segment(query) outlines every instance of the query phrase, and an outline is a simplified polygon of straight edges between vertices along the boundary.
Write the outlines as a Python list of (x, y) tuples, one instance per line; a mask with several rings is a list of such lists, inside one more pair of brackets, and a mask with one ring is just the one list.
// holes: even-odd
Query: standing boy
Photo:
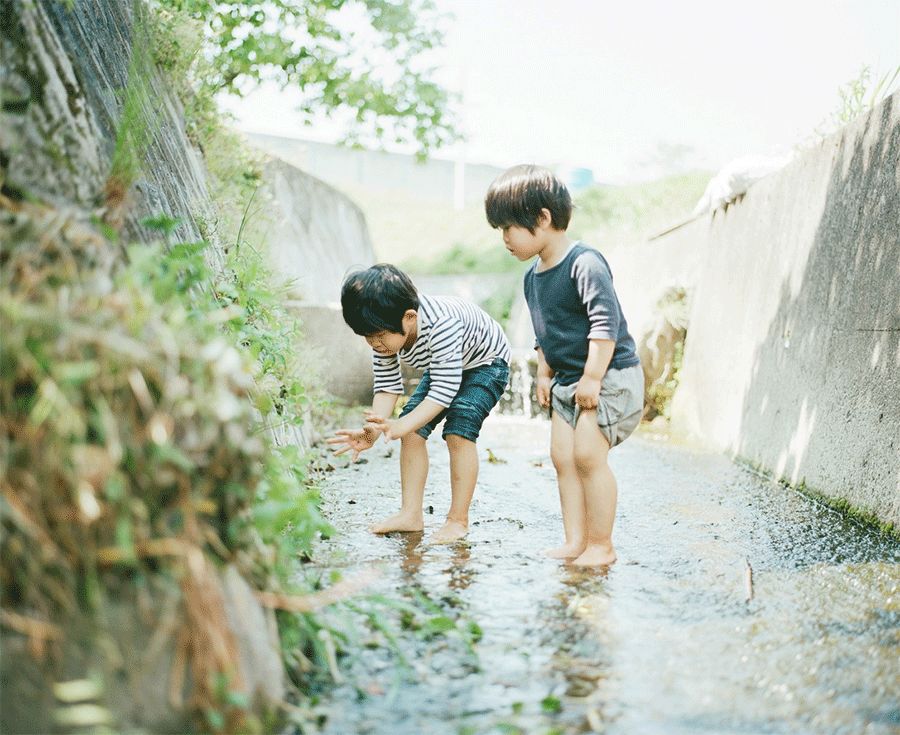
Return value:
[[(477, 306), (458, 298), (420, 295), (407, 275), (392, 265), (382, 263), (350, 275), (343, 284), (341, 300), (344, 319), (373, 348), (374, 400), (365, 425), (359, 429), (338, 431), (328, 442), (339, 446), (337, 454), (352, 450), (354, 462), (360, 452), (370, 448), (381, 432), (389, 439), (401, 439), (400, 463), (402, 500), (400, 512), (371, 527), (376, 534), (394, 531), (414, 532), (423, 530), (423, 498), (428, 469), (427, 437), (444, 420), (443, 437), (449, 449), (452, 501), (444, 526), (429, 539), (435, 543), (448, 543), (464, 537), (468, 528), (468, 513), (478, 474), (477, 439), (482, 423), (505, 391), (509, 374), (509, 344), (499, 324)], [(403, 388), (399, 361), (426, 370), (418, 387), (402, 409), (399, 419), (389, 419)]]
[(524, 289), (535, 332), (538, 365), (537, 396), (540, 405), (551, 408), (551, 456), (557, 475), (565, 537), (565, 545), (547, 552), (553, 558), (574, 558), (574, 564), (585, 566), (610, 565), (617, 559), (611, 538), (617, 501), (617, 483), (607, 461), (608, 451), (629, 436), (640, 423), (643, 407), (643, 374), (613, 286), (609, 265), (598, 251), (568, 239), (566, 232), (573, 208), (568, 190), (550, 171), (533, 165), (520, 165), (505, 171), (491, 185), (484, 201), (489, 225), (502, 230), (505, 247), (522, 262), (538, 256), (524, 277)]

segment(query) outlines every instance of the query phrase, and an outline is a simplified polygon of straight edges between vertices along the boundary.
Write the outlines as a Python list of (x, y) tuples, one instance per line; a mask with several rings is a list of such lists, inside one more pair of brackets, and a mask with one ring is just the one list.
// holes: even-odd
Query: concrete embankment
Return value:
[(636, 334), (665, 290), (672, 285), (686, 286), (693, 299), (680, 383), (672, 406), (673, 426), (705, 443), (724, 450), (774, 476), (897, 527), (900, 522), (900, 169), (900, 94), (895, 94), (868, 114), (799, 157), (786, 168), (757, 182), (739, 202), (705, 215), (641, 245), (610, 254), (617, 287)]

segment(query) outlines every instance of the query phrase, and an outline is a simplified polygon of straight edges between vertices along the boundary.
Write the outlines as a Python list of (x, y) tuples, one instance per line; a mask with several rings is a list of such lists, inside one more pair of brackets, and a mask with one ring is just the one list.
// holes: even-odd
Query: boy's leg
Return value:
[(562, 546), (545, 551), (546, 555), (552, 558), (569, 558), (578, 556), (585, 550), (586, 540), (585, 499), (581, 479), (576, 469), (574, 457), (574, 431), (559, 412), (554, 411), (551, 420), (551, 458), (556, 472), (565, 538), (565, 542)]
[(617, 486), (615, 478), (608, 464), (609, 443), (597, 424), (597, 410), (581, 410), (574, 432), (574, 463), (584, 491), (587, 535), (585, 550), (572, 562), (577, 565), (586, 566), (609, 565), (616, 561), (616, 554), (612, 542), (612, 534), (617, 502)]
[(447, 443), (450, 457), (451, 487), (452, 497), (446, 523), (429, 540), (434, 543), (448, 543), (462, 538), (468, 532), (468, 514), (478, 475), (479, 464), (476, 444), (483, 422), (500, 399), (508, 382), (509, 370), (508, 364), (503, 359), (496, 359), (493, 363), (464, 371), (458, 392), (448, 408), (443, 437)]
[(452, 500), (445, 525), (430, 537), (429, 541), (433, 543), (448, 543), (464, 538), (468, 529), (468, 513), (477, 480), (479, 466), (476, 443), (459, 435), (447, 434), (445, 438), (449, 449)]
[(386, 533), (394, 531), (411, 532), (422, 531), (424, 527), (423, 512), (423, 499), (429, 464), (426, 439), (414, 432), (404, 436), (401, 440), (400, 465), (402, 498), (400, 511), (372, 526), (371, 531), (375, 533)]

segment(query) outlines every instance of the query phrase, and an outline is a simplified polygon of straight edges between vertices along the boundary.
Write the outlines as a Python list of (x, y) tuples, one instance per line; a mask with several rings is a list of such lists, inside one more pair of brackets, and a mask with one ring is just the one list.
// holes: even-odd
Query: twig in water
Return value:
[(312, 612), (356, 594), (375, 580), (379, 575), (374, 569), (339, 582), (324, 590), (304, 595), (291, 595), (266, 591), (257, 592), (256, 597), (263, 606), (293, 612)]
[(750, 602), (753, 598), (754, 593), (753, 586), (753, 571), (752, 567), (747, 559), (745, 559), (745, 572), (744, 576), (745, 596), (745, 602)]

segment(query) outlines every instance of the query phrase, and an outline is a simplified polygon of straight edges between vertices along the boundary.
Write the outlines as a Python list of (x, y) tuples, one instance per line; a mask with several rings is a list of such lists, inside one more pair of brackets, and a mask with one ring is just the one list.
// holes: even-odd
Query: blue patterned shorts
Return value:
[[(490, 412), (500, 399), (507, 385), (509, 376), (509, 365), (501, 358), (496, 358), (493, 363), (463, 371), (461, 385), (451, 404), (428, 423), (416, 431), (418, 434), (427, 439), (441, 421), (445, 420), (442, 435), (445, 439), (448, 434), (461, 436), (474, 442), (479, 435), (482, 424)], [(426, 398), (431, 386), (430, 372), (426, 370), (418, 386), (401, 411), (401, 417), (409, 413)]]

